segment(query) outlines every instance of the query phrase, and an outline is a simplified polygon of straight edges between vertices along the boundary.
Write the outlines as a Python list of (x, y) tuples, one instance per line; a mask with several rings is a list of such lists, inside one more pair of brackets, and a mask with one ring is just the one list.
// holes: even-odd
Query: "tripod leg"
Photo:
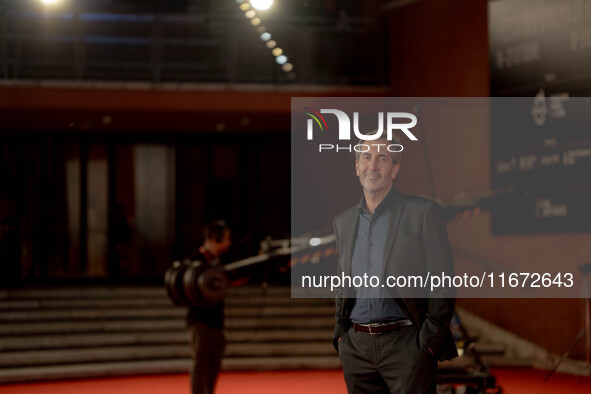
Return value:
[(582, 329), (579, 333), (577, 337), (573, 342), (565, 353), (564, 353), (560, 359), (548, 373), (544, 379), (544, 381), (548, 380), (551, 375), (555, 372), (560, 365), (570, 354), (573, 349), (576, 345), (586, 333), (586, 329)]

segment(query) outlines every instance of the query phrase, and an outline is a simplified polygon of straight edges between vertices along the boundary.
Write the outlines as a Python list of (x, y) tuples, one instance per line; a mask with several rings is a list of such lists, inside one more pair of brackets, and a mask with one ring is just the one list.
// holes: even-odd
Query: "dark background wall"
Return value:
[(109, 88), (97, 89), (89, 86), (40, 88), (26, 82), (0, 87), (0, 106), (2, 134), (1, 167), (5, 185), (0, 196), (2, 211), (2, 246), (4, 253), (1, 279), (3, 286), (17, 286), (29, 283), (52, 284), (60, 281), (161, 282), (163, 273), (174, 259), (186, 257), (201, 243), (204, 224), (215, 219), (225, 219), (233, 230), (234, 246), (227, 258), (233, 260), (256, 255), (264, 238), (269, 235), (276, 240), (290, 236), (290, 96), (321, 94), (340, 96), (383, 95), (385, 88), (317, 87), (314, 92), (291, 89), (196, 89), (122, 88), (114, 84)]

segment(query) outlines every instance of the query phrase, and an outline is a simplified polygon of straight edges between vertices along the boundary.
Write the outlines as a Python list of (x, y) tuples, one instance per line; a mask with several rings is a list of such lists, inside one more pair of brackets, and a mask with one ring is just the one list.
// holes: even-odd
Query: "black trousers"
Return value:
[(211, 327), (200, 322), (189, 325), (189, 335), (193, 365), (191, 371), (191, 386), (193, 394), (213, 394), (216, 381), (220, 370), (226, 342), (223, 330)]
[(339, 354), (343, 368), (347, 389), (349, 394), (366, 393), (425, 394), (436, 394), (437, 359), (433, 357), (428, 349), (419, 345), (418, 338), (418, 329), (413, 325), (379, 334), (371, 334), (356, 331), (352, 328), (348, 330), (339, 342)]

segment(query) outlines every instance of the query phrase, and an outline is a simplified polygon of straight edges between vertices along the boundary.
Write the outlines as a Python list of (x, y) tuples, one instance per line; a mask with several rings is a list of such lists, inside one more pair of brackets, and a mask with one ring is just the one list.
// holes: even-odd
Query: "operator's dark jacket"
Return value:
[[(392, 204), (389, 227), (384, 254), (384, 281), (387, 275), (420, 275), (424, 278), (443, 273), (453, 276), (453, 262), (451, 249), (440, 207), (433, 201), (419, 197), (402, 194), (393, 189), (391, 190)], [(449, 327), (454, 312), (455, 296), (453, 289), (440, 288), (432, 292), (427, 288), (388, 288), (389, 296), (394, 299), (419, 329), (419, 344), (428, 346), (439, 360), (449, 360), (458, 355), (454, 339)], [(359, 206), (355, 206), (335, 217), (334, 224), (337, 247), (339, 251), (339, 268), (346, 275), (351, 276), (351, 262), (359, 218)], [(350, 316), (355, 298), (348, 298), (348, 290), (341, 289), (336, 300), (336, 324), (333, 336), (333, 344), (338, 350), (338, 339), (351, 327)]]

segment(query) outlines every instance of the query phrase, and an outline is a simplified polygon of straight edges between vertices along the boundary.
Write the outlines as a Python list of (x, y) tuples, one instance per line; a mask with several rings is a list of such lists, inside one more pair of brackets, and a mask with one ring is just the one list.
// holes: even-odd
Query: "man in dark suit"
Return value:
[[(348, 393), (386, 393), (409, 394), (436, 393), (437, 360), (447, 360), (457, 356), (457, 350), (449, 326), (453, 313), (455, 292), (449, 288), (430, 289), (399, 282), (399, 286), (342, 288), (336, 298), (336, 324), (332, 341), (340, 356)], [(361, 276), (378, 276), (385, 285), (387, 276), (400, 277), (436, 275), (443, 273), (453, 275), (452, 253), (439, 206), (431, 200), (399, 193), (392, 185), (400, 168), (400, 153), (392, 153), (386, 149), (392, 142), (381, 136), (378, 140), (359, 141), (369, 148), (356, 156), (356, 173), (360, 180), (364, 193), (360, 203), (337, 216), (334, 223), (341, 273), (350, 277)]]

